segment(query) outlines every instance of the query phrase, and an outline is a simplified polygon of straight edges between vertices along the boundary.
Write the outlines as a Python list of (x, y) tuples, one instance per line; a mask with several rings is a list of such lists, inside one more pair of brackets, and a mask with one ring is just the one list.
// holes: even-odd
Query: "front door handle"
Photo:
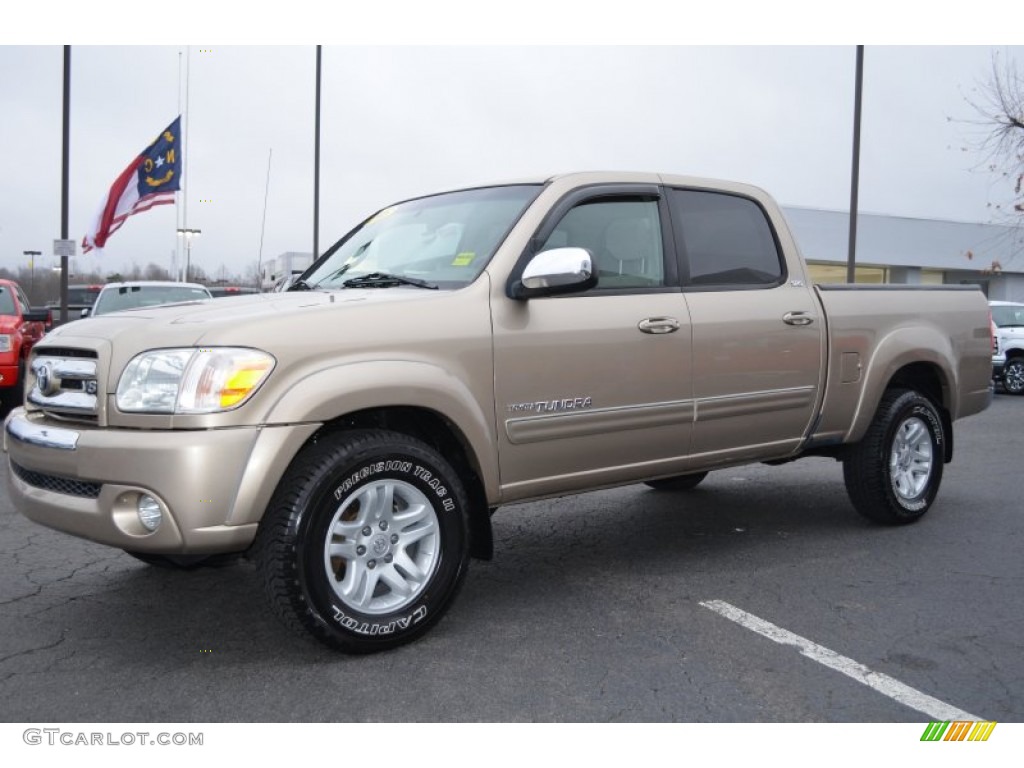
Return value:
[(680, 324), (677, 319), (670, 317), (653, 317), (644, 319), (638, 323), (638, 327), (641, 332), (652, 334), (665, 334), (674, 332), (680, 328)]
[(796, 326), (805, 326), (811, 324), (814, 318), (806, 312), (802, 311), (791, 311), (783, 315), (783, 321), (788, 324)]

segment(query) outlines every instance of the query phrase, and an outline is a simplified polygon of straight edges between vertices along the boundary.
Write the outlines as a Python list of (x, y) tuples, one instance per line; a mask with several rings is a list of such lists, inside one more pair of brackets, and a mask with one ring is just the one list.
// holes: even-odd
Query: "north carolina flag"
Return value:
[(182, 160), (180, 142), (180, 114), (116, 179), (96, 214), (82, 244), (84, 254), (94, 249), (102, 249), (111, 235), (119, 229), (128, 217), (158, 205), (175, 203), (175, 192), (180, 189)]

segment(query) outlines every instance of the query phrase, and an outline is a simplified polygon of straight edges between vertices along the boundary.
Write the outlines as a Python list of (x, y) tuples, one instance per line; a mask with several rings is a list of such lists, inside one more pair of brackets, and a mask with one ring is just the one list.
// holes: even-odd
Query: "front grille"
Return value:
[(99, 409), (99, 394), (101, 390), (98, 374), (98, 359), (95, 352), (68, 348), (36, 347), (30, 366), (27, 400), (30, 405), (38, 407), (54, 418), (96, 423)]
[(101, 484), (57, 475), (46, 474), (27, 469), (12, 461), (11, 468), (14, 474), (25, 483), (34, 487), (57, 493), (85, 498), (98, 498), (101, 490)]

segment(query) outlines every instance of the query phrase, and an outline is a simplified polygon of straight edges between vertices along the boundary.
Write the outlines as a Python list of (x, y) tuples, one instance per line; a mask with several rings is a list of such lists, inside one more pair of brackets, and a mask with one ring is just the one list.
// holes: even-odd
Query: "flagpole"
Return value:
[(262, 271), (262, 252), (263, 248), (268, 196), (271, 166), (272, 152), (272, 147), (268, 154), (268, 164), (265, 191), (264, 207), (261, 228), (261, 234), (258, 254), (257, 267), (257, 288), (261, 291), (263, 290)]
[(864, 46), (859, 44), (856, 48), (854, 116), (851, 179), (851, 193), (847, 267), (847, 283), (854, 283), (856, 279), (856, 246), (858, 207), (861, 130), (862, 94)]
[[(187, 217), (188, 205), (187, 187), (189, 180), (188, 168), (190, 152), (190, 147), (186, 145), (190, 144), (189, 119), (190, 115), (189, 104), (190, 66), (190, 46), (186, 46), (185, 109), (184, 130), (182, 136), (183, 170), (182, 185), (183, 209), (182, 230), (188, 231), (188, 221)], [(189, 281), (190, 255), (189, 238), (186, 234), (186, 250), (184, 283)]]
[[(172, 257), (171, 274), (173, 279), (180, 281), (181, 274), (180, 270), (180, 266), (182, 262), (181, 255), (181, 241), (179, 236), (176, 240), (176, 247), (172, 253)], [(182, 51), (178, 51), (179, 62), (177, 100), (177, 114), (182, 115)], [(175, 195), (176, 231), (184, 227), (181, 216), (181, 200), (182, 194), (179, 190)], [(183, 146), (181, 151), (184, 152)]]
[[(71, 45), (64, 45), (63, 50), (63, 127), (62, 174), (61, 229), (61, 240), (68, 241), (69, 227), (69, 144), (70, 122), (70, 103)], [(61, 255), (60, 300), (60, 320), (61, 324), (68, 322), (68, 275), (69, 257), (65, 251)]]
[(320, 128), (321, 106), (321, 46), (317, 44), (316, 49), (315, 121), (314, 153), (315, 157), (314, 168), (314, 209), (313, 232), (313, 252), (312, 257), (314, 262), (319, 258), (319, 203), (320, 181)]

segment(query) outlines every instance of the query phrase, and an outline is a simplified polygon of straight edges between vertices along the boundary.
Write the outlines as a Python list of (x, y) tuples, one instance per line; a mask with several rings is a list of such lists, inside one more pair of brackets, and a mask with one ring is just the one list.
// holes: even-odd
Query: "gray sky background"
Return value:
[[(855, 54), (854, 45), (814, 46), (323, 46), (320, 245), (323, 250), (370, 212), (399, 199), (452, 187), (573, 170), (649, 170), (745, 181), (764, 187), (784, 205), (844, 210), (849, 207)], [(315, 46), (223, 45), (181, 46), (74, 45), (72, 49), (69, 237), (79, 242), (115, 177), (184, 107), (184, 72), (188, 63), (188, 114), (184, 150), (189, 226), (203, 231), (192, 247), (192, 260), (212, 275), (222, 266), (241, 274), (259, 255), (269, 152), (272, 156), (262, 251), (264, 261), (286, 251), (312, 251)], [(983, 157), (968, 147), (974, 113), (964, 98), (990, 75), (993, 52), (1024, 62), (1021, 46), (866, 46), (859, 208), (867, 212), (973, 222), (994, 220), (992, 205), (1006, 201), (1010, 190), (997, 176), (976, 170)], [(0, 267), (25, 264), (24, 250), (44, 251), (36, 266), (53, 265), (52, 241), (60, 235), (62, 49), (59, 45), (20, 45), (1, 35), (0, 39)], [(170, 263), (182, 211), (167, 206), (131, 217), (99, 256), (77, 257), (79, 271)]]

